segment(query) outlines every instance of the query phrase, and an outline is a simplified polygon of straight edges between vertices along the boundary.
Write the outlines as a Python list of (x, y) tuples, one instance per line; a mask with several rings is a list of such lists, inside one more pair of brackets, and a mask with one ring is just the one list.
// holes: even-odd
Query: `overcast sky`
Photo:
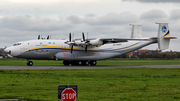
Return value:
[[(180, 38), (180, 0), (0, 0), (0, 33), (1, 37), (0, 43), (0, 47), (10, 46), (14, 44), (15, 42), (34, 39), (37, 39), (38, 35), (43, 35), (41, 36), (46, 37), (50, 34), (52, 39), (57, 39), (68, 38), (68, 32), (74, 33), (75, 38), (80, 38), (82, 32), (88, 33), (88, 38), (103, 37), (116, 37), (129, 38), (131, 33), (131, 26), (129, 26), (130, 23), (141, 24), (143, 31), (143, 35), (146, 37), (151, 37), (157, 36), (158, 25), (154, 22), (165, 22), (169, 23), (170, 30), (171, 36), (176, 36)], [(179, 43), (180, 41), (179, 39), (175, 40), (171, 40), (170, 46), (171, 47), (167, 50), (180, 51)], [(146, 49), (150, 49), (154, 50), (158, 48), (157, 44), (156, 44), (143, 48)]]

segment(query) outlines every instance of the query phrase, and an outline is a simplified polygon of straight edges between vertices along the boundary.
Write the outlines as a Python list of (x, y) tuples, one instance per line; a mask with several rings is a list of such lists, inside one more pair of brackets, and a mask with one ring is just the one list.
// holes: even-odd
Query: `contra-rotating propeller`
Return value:
[(69, 33), (69, 41), (65, 42), (66, 44), (71, 45), (71, 55), (73, 51), (74, 40), (73, 42), (71, 38), (71, 33)]
[(87, 39), (85, 41), (85, 37), (84, 32), (82, 32), (82, 36), (83, 40), (80, 42), (84, 42), (85, 44), (85, 55), (87, 52), (87, 48), (90, 41)]
[(8, 56), (9, 58), (13, 58), (14, 57), (9, 54), (11, 54), (11, 50), (9, 50), (9, 51), (5, 49), (8, 47), (5, 46), (4, 50), (3, 48), (3, 57)]
[(69, 40), (71, 43), (71, 55), (73, 51), (73, 49), (74, 42), (72, 43), (71, 37), (71, 33), (69, 33)]
[(5, 57), (7, 53), (7, 52), (4, 51), (7, 47), (6, 45), (3, 50), (3, 53), (2, 52), (3, 57)]
[[(85, 45), (85, 53), (87, 53), (87, 48), (90, 41), (87, 39), (85, 39), (85, 36), (83, 31), (82, 33), (82, 38), (81, 43), (78, 44), (83, 45)], [(71, 34), (70, 32), (69, 34), (69, 40), (65, 42), (67, 44), (71, 46), (71, 55), (73, 51), (73, 46), (75, 45), (79, 45), (74, 43), (76, 42), (73, 40), (72, 41)]]

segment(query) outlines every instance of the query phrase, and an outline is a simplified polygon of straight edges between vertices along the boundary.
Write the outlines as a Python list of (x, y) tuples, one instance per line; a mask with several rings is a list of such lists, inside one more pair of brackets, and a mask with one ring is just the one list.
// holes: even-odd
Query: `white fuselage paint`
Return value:
[(85, 46), (75, 46), (74, 45), (72, 55), (70, 45), (65, 44), (66, 40), (55, 40), (49, 39), (51, 40), (32, 40), (19, 42), (12, 46), (5, 49), (6, 52), (10, 52), (10, 55), (14, 57), (29, 59), (48, 59), (48, 60), (52, 59), (71, 60), (100, 60), (107, 59), (113, 57), (130, 52), (138, 49), (153, 43), (156, 41), (132, 41), (117, 43), (107, 43), (103, 45), (95, 46), (88, 46), (86, 55), (85, 52)]

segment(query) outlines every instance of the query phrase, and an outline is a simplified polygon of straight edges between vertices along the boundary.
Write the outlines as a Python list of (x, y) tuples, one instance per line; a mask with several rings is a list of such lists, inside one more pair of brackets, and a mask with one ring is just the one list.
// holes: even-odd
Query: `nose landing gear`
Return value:
[(27, 65), (30, 66), (34, 65), (33, 64), (33, 62), (31, 61), (27, 61)]

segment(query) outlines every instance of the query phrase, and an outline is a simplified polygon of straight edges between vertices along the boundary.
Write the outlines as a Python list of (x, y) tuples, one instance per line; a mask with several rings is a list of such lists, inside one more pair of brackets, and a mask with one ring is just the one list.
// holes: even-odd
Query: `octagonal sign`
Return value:
[(61, 100), (64, 101), (75, 101), (76, 99), (76, 92), (71, 88), (67, 88), (63, 90), (61, 94)]

